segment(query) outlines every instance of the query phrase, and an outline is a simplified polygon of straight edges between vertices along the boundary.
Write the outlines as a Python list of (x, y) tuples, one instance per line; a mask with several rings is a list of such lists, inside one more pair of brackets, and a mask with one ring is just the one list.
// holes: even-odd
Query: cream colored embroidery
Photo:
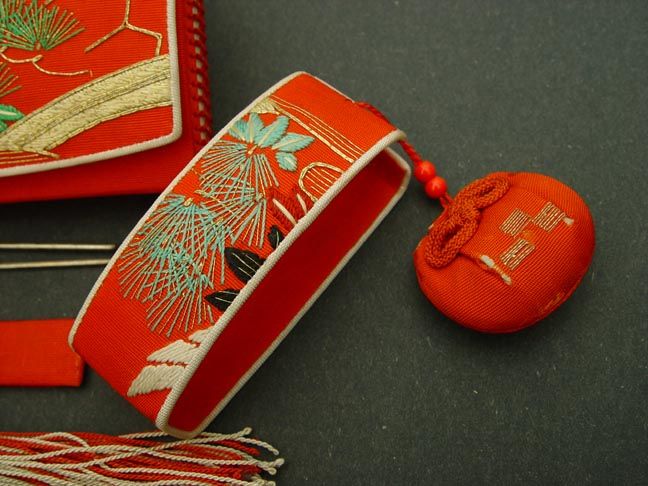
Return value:
[(535, 247), (532, 243), (522, 238), (518, 238), (500, 257), (502, 263), (507, 267), (512, 270), (518, 267), (521, 262), (530, 254), (532, 253)]
[(210, 329), (204, 329), (194, 333), (185, 340), (177, 340), (149, 355), (147, 361), (155, 364), (145, 366), (131, 384), (127, 393), (130, 397), (171, 388), (182, 375), (186, 367), (197, 353), (200, 345), (206, 338)]
[(131, 0), (126, 0), (125, 11), (124, 17), (122, 23), (115, 29), (93, 43), (85, 49), (86, 53), (91, 51), (107, 41), (111, 38), (126, 30), (130, 30), (136, 32), (155, 38), (157, 42), (155, 53), (155, 57), (160, 56), (163, 38), (161, 33), (153, 31), (133, 25), (130, 22)]
[(512, 281), (511, 277), (502, 270), (496, 263), (492, 258), (486, 255), (480, 255), (480, 261), (486, 265), (490, 269), (497, 273), (507, 285), (511, 285)]
[(316, 162), (310, 164), (301, 171), (299, 178), (299, 185), (303, 192), (314, 202), (315, 202), (334, 184), (343, 172), (343, 170), (328, 164), (320, 162)]
[(567, 218), (565, 213), (551, 202), (547, 202), (538, 214), (533, 218), (532, 222), (536, 225), (548, 232), (551, 232), (560, 222), (571, 218)]
[(277, 104), (280, 109), (284, 108), (289, 108), (302, 115), (306, 118), (308, 123), (298, 121), (303, 126), (314, 133), (320, 132), (318, 136), (328, 145), (333, 146), (346, 153), (350, 159), (356, 160), (363, 154), (363, 150), (349, 139), (333, 128), (321, 119), (315, 115), (297, 105), (294, 104), (275, 95), (271, 97)]
[(270, 98), (265, 98), (258, 102), (250, 111), (255, 113), (262, 114), (268, 113), (273, 114), (279, 114), (279, 113), (275, 105)]
[(529, 215), (519, 209), (516, 208), (506, 220), (501, 224), (500, 229), (503, 232), (512, 236), (515, 236), (521, 232), (531, 218)]
[(76, 135), (106, 121), (151, 108), (171, 105), (170, 66), (169, 55), (164, 55), (138, 63), (90, 82), (52, 101), (15, 123), (0, 135), (0, 151), (30, 152), (56, 157), (58, 156), (48, 152)]

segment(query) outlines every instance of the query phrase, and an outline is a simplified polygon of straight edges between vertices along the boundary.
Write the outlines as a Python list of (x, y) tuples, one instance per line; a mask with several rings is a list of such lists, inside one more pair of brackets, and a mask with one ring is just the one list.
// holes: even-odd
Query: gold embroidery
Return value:
[(521, 232), (531, 218), (529, 215), (519, 209), (516, 208), (506, 220), (502, 223), (500, 227), (501, 231), (512, 236), (515, 236)]
[(126, 0), (124, 19), (120, 25), (115, 29), (93, 43), (85, 49), (86, 54), (120, 33), (125, 30), (129, 30), (147, 35), (148, 36), (153, 37), (157, 40), (157, 44), (155, 54), (156, 57), (160, 55), (161, 51), (163, 37), (161, 33), (152, 31), (147, 29), (136, 26), (130, 23), (131, 0)]
[(48, 70), (41, 67), (39, 63), (44, 57), (41, 53), (31, 58), (18, 60), (8, 57), (5, 53), (6, 47), (0, 47), (0, 57), (5, 61), (9, 63), (16, 64), (23, 64), (30, 63), (39, 71), (45, 74), (56, 76), (67, 76), (69, 77), (86, 74), (91, 74), (90, 70), (84, 70), (72, 72), (60, 72)]
[(316, 162), (310, 164), (301, 171), (299, 178), (299, 185), (303, 192), (315, 203), (335, 182), (344, 171), (334, 166), (320, 162)]
[[(357, 160), (364, 152), (361, 148), (318, 117), (300, 107), (273, 94), (272, 99), (278, 104), (279, 108), (286, 107), (291, 109), (299, 113), (307, 118), (308, 124), (300, 123), (305, 128), (312, 132), (328, 145), (334, 145), (341, 151), (345, 152), (352, 161)], [(322, 133), (317, 134), (316, 130), (318, 130)], [(331, 140), (326, 140), (327, 135)]]
[(15, 81), (17, 80), (17, 76), (11, 73), (7, 65), (5, 64), (0, 64), (0, 98), (8, 95), (14, 92), (20, 88), (20, 86), (14, 86)]
[(0, 152), (0, 166), (7, 165), (12, 165), (28, 164), (48, 161), (51, 158), (33, 153)]
[(103, 122), (136, 112), (156, 107), (171, 105), (170, 63), (168, 54), (151, 59), (141, 62), (92, 81), (52, 101), (15, 123), (0, 135), (0, 151), (32, 152), (53, 157), (58, 157), (49, 151), (75, 136)]
[[(259, 113), (272, 113), (285, 115), (305, 129), (327, 146), (334, 152), (348, 162), (352, 163), (356, 160), (361, 157), (364, 151), (354, 143), (336, 130), (331, 127), (322, 120), (304, 109), (273, 94), (272, 97), (261, 101), (251, 111)], [(298, 113), (306, 118), (309, 123), (306, 123), (292, 113), (289, 112), (288, 109)]]
[(568, 219), (563, 211), (552, 203), (548, 201), (538, 214), (533, 218), (532, 222), (536, 225), (548, 232), (550, 232), (558, 225), (560, 221)]
[(273, 101), (269, 98), (264, 98), (255, 105), (251, 110), (251, 112), (262, 114), (266, 113), (279, 115), (279, 113)]
[(536, 247), (530, 242), (522, 238), (518, 238), (500, 257), (502, 263), (513, 271)]
[(41, 53), (37, 54), (30, 58), (24, 59), (15, 59), (7, 55), (5, 51), (10, 48), (31, 52), (39, 52), (48, 51), (64, 43), (79, 34), (84, 30), (79, 24), (73, 13), (50, 5), (53, 0), (49, 0), (44, 2), (20, 0), (1, 0), (0, 5), (0, 23), (1, 27), (0, 44), (0, 57), (8, 63), (17, 64), (32, 64), (34, 68), (45, 74), (55, 76), (75, 76), (83, 74), (89, 74), (90, 70), (84, 70), (73, 72), (61, 72), (49, 70), (40, 66), (40, 62), (45, 56)]

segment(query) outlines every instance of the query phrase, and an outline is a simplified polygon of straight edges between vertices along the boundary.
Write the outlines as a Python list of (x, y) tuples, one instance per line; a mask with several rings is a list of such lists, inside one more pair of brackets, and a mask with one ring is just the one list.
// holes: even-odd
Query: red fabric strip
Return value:
[(81, 358), (69, 346), (67, 342), (67, 336), (73, 323), (73, 319), (54, 319), (50, 320), (0, 322), (0, 386), (79, 386), (82, 380), (84, 364)]

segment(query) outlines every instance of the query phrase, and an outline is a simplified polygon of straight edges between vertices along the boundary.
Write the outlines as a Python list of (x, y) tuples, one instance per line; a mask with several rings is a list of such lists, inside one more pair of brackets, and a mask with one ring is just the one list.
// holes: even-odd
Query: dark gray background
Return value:
[[(647, 201), (648, 2), (642, 1), (542, 1), (508, 2), (440, 1), (234, 1), (206, 0), (215, 125), (217, 129), (276, 80), (296, 70), (309, 70), (353, 97), (377, 103), (427, 156), (436, 161), (454, 191), (469, 181), (495, 170), (532, 170), (552, 175), (573, 186), (589, 203), (597, 226), (597, 252), (590, 272), (569, 302), (538, 326), (511, 336), (485, 336), (460, 328), (440, 315), (419, 292), (411, 263), (411, 251), (439, 210), (415, 185), (273, 355), (209, 428), (229, 432), (250, 425), (260, 437), (279, 447), (288, 462), (277, 477), (280, 485), (325, 484), (646, 484), (648, 472), (648, 382)], [(151, 425), (91, 371), (81, 389), (0, 389), (0, 430), (80, 430), (121, 433), (147, 429)], [(152, 201), (150, 196), (7, 206), (0, 207), (0, 233), (2, 241), (120, 241)], [(0, 274), (0, 319), (75, 316), (99, 270), (80, 270), (19, 272)]]

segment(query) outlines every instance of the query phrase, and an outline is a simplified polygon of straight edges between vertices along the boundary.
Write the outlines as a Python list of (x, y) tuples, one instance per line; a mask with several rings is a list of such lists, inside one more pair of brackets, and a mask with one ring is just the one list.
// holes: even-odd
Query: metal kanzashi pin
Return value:
[[(0, 251), (53, 251), (57, 252), (62, 251), (91, 252), (111, 252), (115, 250), (116, 244), (89, 244), (67, 243), (0, 243)], [(76, 259), (33, 261), (25, 261), (0, 263), (0, 270), (19, 270), (28, 269), (51, 268), (79, 267), (84, 266), (102, 266), (107, 264), (111, 260), (108, 258), (99, 258), (97, 259)]]

